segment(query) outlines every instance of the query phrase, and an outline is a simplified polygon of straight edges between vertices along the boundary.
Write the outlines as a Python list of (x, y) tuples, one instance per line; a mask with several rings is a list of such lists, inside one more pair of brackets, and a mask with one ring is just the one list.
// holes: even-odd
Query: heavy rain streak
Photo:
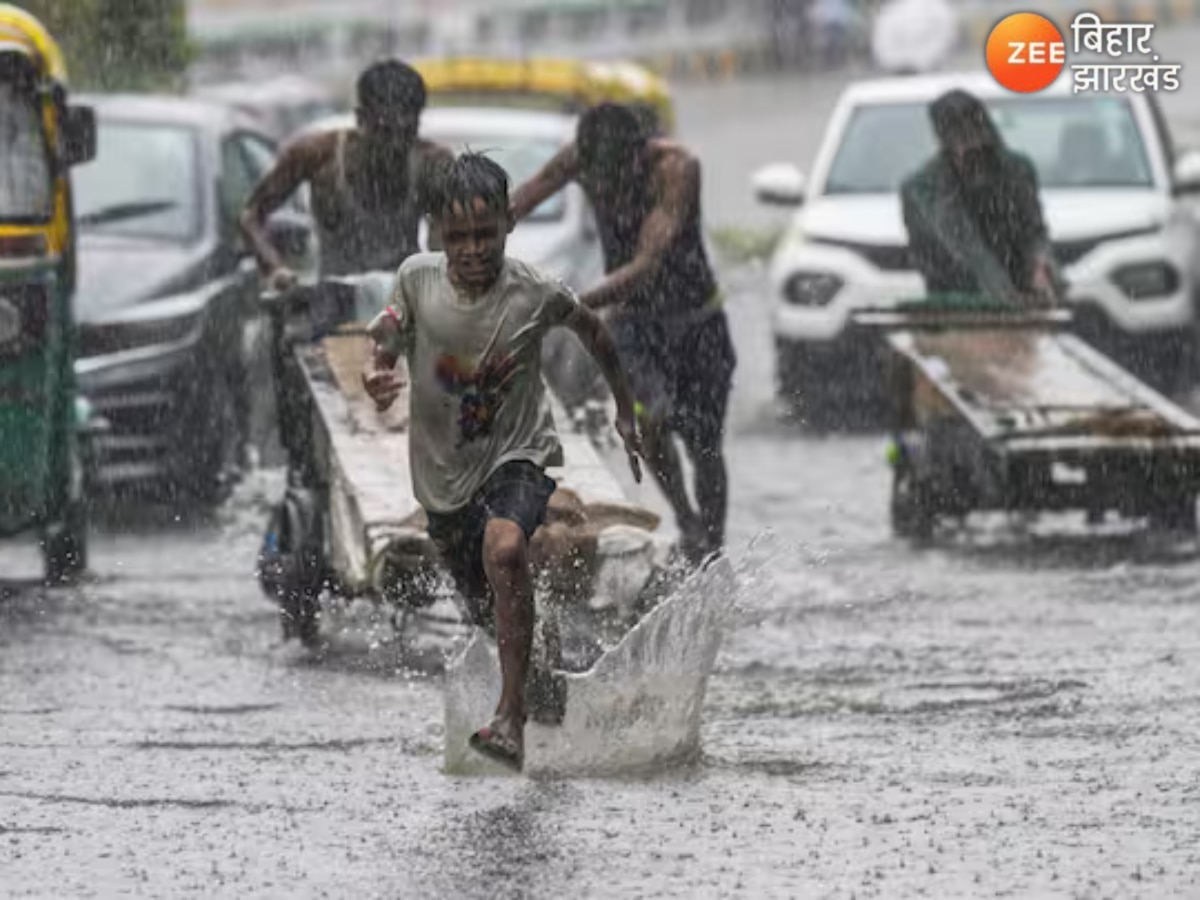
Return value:
[[(1017, 6), (997, 0), (291, 0), (30, 0), (0, 9), (0, 897), (747, 898), (1200, 897), (1200, 211), (1200, 2), (1096, 3), (1096, 41), (1071, 26), (1079, 4), (1034, 3), (1064, 37), (1068, 65), (1047, 89), (1013, 92), (985, 64), (988, 33)], [(1095, 53), (1134, 36), (1118, 24), (1153, 23), (1134, 53)]]

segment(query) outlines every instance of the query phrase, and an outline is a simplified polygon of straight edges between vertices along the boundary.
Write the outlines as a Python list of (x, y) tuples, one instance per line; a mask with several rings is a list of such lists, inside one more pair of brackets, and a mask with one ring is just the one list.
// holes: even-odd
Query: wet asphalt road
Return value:
[[(0, 895), (16, 897), (911, 897), (1200, 897), (1200, 603), (1200, 547), (1117, 528), (1091, 535), (1070, 518), (1039, 522), (1032, 536), (988, 520), (951, 543), (918, 553), (892, 539), (886, 521), (888, 476), (879, 435), (812, 437), (778, 419), (771, 401), (771, 357), (759, 270), (744, 266), (725, 270), (740, 362), (728, 442), (732, 473), (731, 544), (749, 580), (745, 623), (730, 637), (710, 689), (700, 766), (636, 781), (463, 780), (440, 775), (442, 702), (436, 668), (415, 666), (360, 621), (320, 660), (280, 643), (274, 615), (251, 576), (265, 508), (281, 489), (277, 471), (255, 473), (227, 506), (207, 517), (170, 509), (145, 511), (95, 537), (92, 582), (77, 590), (45, 592), (33, 585), (37, 557), (25, 547), (0, 549)], [(778, 97), (794, 88), (776, 83), (683, 92), (682, 128), (707, 156), (711, 217), (732, 222), (752, 212), (736, 195), (754, 165), (777, 157), (786, 142), (805, 160), (839, 79), (829, 77), (794, 87), (813, 102), (780, 124)]]

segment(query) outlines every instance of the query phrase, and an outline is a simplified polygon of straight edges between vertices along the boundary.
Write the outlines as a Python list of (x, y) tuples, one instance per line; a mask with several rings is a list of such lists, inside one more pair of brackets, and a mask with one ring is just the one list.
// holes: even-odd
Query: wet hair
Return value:
[(398, 60), (386, 60), (372, 65), (362, 72), (357, 82), (356, 90), (359, 106), (369, 111), (381, 111), (393, 107), (408, 111), (421, 111), (426, 104), (427, 94), (424, 80), (418, 71)]
[(1003, 146), (1003, 141), (985, 106), (978, 98), (963, 90), (957, 88), (942, 95), (930, 106), (930, 116), (937, 139), (943, 148), (963, 139), (982, 138), (985, 144), (994, 147)]
[(507, 216), (509, 207), (509, 194), (510, 178), (505, 169), (484, 153), (467, 150), (452, 160), (447, 160), (440, 165), (435, 177), (427, 212), (436, 217), (440, 217), (458, 207), (465, 210), (470, 209), (475, 198), (482, 200), (488, 209)]
[(577, 127), (576, 146), (580, 161), (586, 169), (607, 161), (615, 165), (623, 165), (633, 152), (642, 146), (651, 134), (644, 118), (628, 106), (615, 103), (603, 103), (587, 110), (581, 117)]

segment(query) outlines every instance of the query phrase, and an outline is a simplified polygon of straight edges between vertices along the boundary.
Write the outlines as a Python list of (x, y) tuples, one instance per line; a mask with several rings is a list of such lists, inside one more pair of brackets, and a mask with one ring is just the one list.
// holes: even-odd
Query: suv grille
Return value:
[[(916, 267), (907, 246), (867, 244), (821, 238), (810, 238), (813, 243), (843, 248), (857, 254), (876, 267), (885, 271), (914, 271)], [(1157, 233), (1158, 228), (1145, 228), (1114, 233), (1076, 241), (1061, 241), (1053, 243), (1055, 257), (1061, 266), (1073, 265), (1100, 245), (1110, 241)]]

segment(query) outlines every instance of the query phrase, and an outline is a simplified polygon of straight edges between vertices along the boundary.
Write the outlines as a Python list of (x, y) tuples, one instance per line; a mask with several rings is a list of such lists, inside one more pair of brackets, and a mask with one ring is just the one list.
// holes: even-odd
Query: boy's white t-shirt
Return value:
[(500, 465), (523, 459), (539, 466), (560, 465), (562, 453), (541, 374), (542, 338), (549, 329), (564, 322), (581, 307), (575, 294), (563, 282), (543, 275), (527, 264), (508, 257), (494, 287), (485, 295), (474, 299), (458, 291), (449, 280), (444, 253), (423, 253), (409, 257), (399, 269), (389, 308), (380, 315), (393, 317), (399, 326), (397, 344), (388, 349), (407, 358), (410, 384), (410, 464), (415, 497), (429, 513), (449, 513), (464, 507)]

